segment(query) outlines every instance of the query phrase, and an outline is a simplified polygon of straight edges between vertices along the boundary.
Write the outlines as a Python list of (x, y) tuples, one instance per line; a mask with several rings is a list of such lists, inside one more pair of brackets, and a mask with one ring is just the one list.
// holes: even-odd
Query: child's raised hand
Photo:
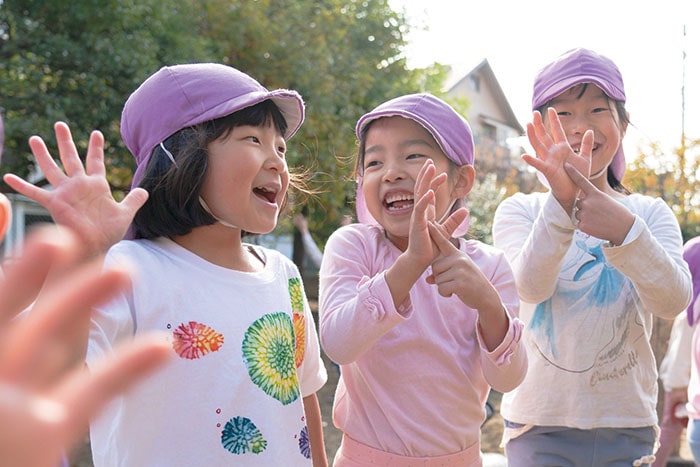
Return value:
[(580, 191), (579, 197), (573, 209), (572, 220), (581, 231), (594, 237), (606, 240), (615, 245), (621, 245), (629, 232), (634, 222), (634, 215), (624, 205), (600, 190), (574, 166), (568, 162), (563, 165), (566, 171)]
[(562, 125), (555, 109), (550, 107), (547, 111), (547, 116), (550, 122), (549, 129), (545, 126), (541, 113), (535, 111), (533, 115), (533, 122), (527, 124), (527, 133), (529, 141), (536, 153), (536, 157), (526, 153), (522, 156), (523, 160), (541, 173), (547, 180), (553, 195), (567, 212), (571, 213), (578, 194), (578, 188), (563, 168), (564, 162), (567, 161), (575, 166), (580, 172), (588, 177), (590, 173), (592, 148), (593, 144), (593, 131), (587, 130), (582, 136), (578, 152), (574, 151), (567, 139)]
[(436, 223), (430, 223), (429, 228), (431, 238), (439, 251), (439, 255), (432, 263), (432, 274), (426, 279), (428, 283), (436, 285), (441, 296), (447, 297), (455, 295), (467, 306), (476, 310), (479, 316), (478, 320), (484, 344), (488, 350), (494, 350), (503, 340), (507, 332), (508, 321), (503, 303), (499, 294), (493, 285), (468, 255), (456, 247), (450, 240), (451, 234), (444, 226)]
[(436, 169), (433, 161), (429, 159), (425, 163), (418, 174), (414, 188), (414, 206), (411, 218), (408, 245), (406, 252), (414, 259), (416, 263), (427, 267), (434, 258), (437, 253), (430, 237), (428, 226), (430, 222), (435, 221), (435, 191), (447, 178), (447, 173), (436, 174)]
[(51, 155), (44, 141), (39, 136), (32, 136), (29, 141), (30, 147), (39, 166), (54, 189), (48, 190), (35, 186), (13, 174), (7, 174), (3, 177), (7, 184), (18, 192), (36, 201), (48, 210), (56, 223), (74, 230), (81, 239), (86, 257), (104, 252), (112, 245), (123, 238), (136, 212), (145, 202), (148, 196), (145, 190), (138, 188), (131, 191), (121, 202), (117, 202), (114, 198), (107, 180), (104, 162), (104, 138), (100, 131), (93, 131), (90, 137), (86, 159), (84, 168), (81, 161), (68, 126), (62, 122), (57, 122), (54, 127), (63, 171), (57, 164)]
[[(166, 362), (173, 352), (164, 339), (152, 337), (129, 343), (108, 360), (86, 369), (82, 357), (76, 366), (74, 360), (76, 349), (84, 348), (84, 343), (75, 340), (74, 328), (86, 328), (92, 308), (128, 285), (129, 277), (125, 271), (101, 271), (100, 264), (84, 262), (81, 242), (71, 232), (51, 226), (43, 228), (31, 236), (26, 243), (21, 257), (6, 265), (5, 278), (0, 281), (0, 449), (3, 467), (56, 467), (62, 454), (69, 451), (84, 433), (88, 423), (108, 401), (148, 375)], [(46, 275), (57, 264), (66, 272), (59, 281), (47, 287), (45, 281)], [(24, 304), (38, 295), (45, 296), (31, 311), (14, 318)]]
[[(468, 255), (463, 252), (452, 243), (450, 232), (442, 225), (431, 221), (429, 228), (431, 238), (438, 250), (438, 255), (432, 263), (432, 273), (427, 279), (428, 283), (436, 285), (441, 296), (448, 297), (455, 294), (468, 306), (478, 310), (482, 308), (486, 300), (493, 299), (487, 292), (489, 288), (493, 288), (485, 276)], [(496, 293), (495, 298), (500, 302)]]

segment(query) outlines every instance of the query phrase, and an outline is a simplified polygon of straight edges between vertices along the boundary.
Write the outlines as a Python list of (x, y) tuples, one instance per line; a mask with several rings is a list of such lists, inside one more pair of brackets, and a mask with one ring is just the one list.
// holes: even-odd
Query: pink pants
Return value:
[(438, 457), (408, 457), (389, 453), (369, 447), (343, 435), (341, 445), (336, 454), (333, 467), (359, 467), (370, 466), (405, 467), (482, 467), (480, 448), (480, 443), (476, 443), (465, 450), (457, 453)]

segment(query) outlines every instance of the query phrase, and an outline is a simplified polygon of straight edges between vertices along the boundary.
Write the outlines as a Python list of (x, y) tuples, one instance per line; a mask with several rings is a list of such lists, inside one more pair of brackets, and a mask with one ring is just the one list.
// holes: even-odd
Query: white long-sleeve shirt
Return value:
[(496, 212), (493, 229), (495, 246), (504, 250), (512, 266), (521, 300), (520, 317), (526, 324), (524, 338), (528, 351), (528, 373), (523, 383), (514, 391), (504, 396), (500, 410), (506, 420), (527, 425), (564, 426), (585, 429), (601, 427), (641, 427), (656, 425), (657, 379), (656, 364), (650, 343), (654, 315), (672, 319), (686, 307), (691, 297), (691, 282), (689, 270), (682, 257), (683, 245), (678, 223), (669, 207), (660, 199), (634, 194), (621, 200), (635, 215), (635, 221), (623, 244), (615, 248), (574, 228), (569, 216), (549, 193), (534, 193), (529, 195), (517, 194), (503, 201)]

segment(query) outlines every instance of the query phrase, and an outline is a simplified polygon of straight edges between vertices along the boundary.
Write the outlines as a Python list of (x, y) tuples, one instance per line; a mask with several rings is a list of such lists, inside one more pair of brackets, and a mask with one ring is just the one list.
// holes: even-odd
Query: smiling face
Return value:
[(281, 133), (271, 124), (258, 126), (244, 125), (234, 127), (228, 132), (208, 145), (208, 165), (201, 193), (202, 197), (216, 217), (245, 231), (252, 233), (268, 233), (274, 229), (289, 185), (289, 173), (285, 157), (286, 143)]
[[(615, 155), (621, 143), (626, 130), (626, 123), (622, 123), (616, 107), (611, 99), (597, 86), (591, 83), (584, 83), (573, 87), (551, 100), (547, 105), (555, 108), (564, 129), (568, 142), (575, 151), (579, 150), (584, 132), (589, 129), (593, 130), (594, 136), (590, 179), (594, 184), (603, 186), (607, 184), (606, 179), (607, 168)], [(545, 126), (550, 124), (545, 118)]]
[(405, 249), (407, 245), (410, 220), (414, 204), (414, 186), (419, 172), (427, 159), (432, 159), (437, 169), (437, 174), (448, 172), (448, 181), (436, 190), (436, 211), (438, 220), (445, 215), (458, 197), (466, 195), (465, 191), (454, 189), (462, 183), (455, 183), (455, 179), (460, 172), (456, 167), (444, 154), (433, 137), (423, 126), (412, 120), (397, 116), (380, 118), (371, 123), (364, 141), (364, 156), (361, 169), (363, 173), (362, 189), (368, 211), (385, 230), (388, 238), (400, 249)]

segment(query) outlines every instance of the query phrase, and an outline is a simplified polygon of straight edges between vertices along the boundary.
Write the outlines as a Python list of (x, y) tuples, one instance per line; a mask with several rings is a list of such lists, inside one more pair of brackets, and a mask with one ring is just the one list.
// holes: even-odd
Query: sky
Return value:
[(486, 58), (522, 127), (532, 118), (530, 108), (533, 80), (538, 70), (564, 52), (575, 47), (586, 47), (611, 58), (618, 66), (623, 76), (627, 100), (626, 106), (633, 125), (628, 131), (624, 141), (626, 153), (655, 142), (667, 151), (680, 147), (682, 133), (688, 138), (700, 139), (700, 16), (696, 12), (696, 0), (665, 0), (652, 2), (647, 0), (588, 0), (584, 2), (566, 2), (558, 0), (389, 0), (389, 4), (396, 10), (405, 12), (411, 29), (407, 37), (409, 43), (406, 52), (409, 67), (423, 67), (435, 62), (451, 66), (462, 77)]

